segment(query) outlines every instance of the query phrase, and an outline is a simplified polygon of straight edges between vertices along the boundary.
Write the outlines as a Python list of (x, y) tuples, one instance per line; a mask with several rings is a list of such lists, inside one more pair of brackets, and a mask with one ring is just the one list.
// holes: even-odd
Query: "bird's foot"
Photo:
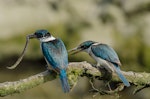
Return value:
[(48, 72), (53, 72), (54, 70), (47, 65), (45, 65), (46, 68)]
[(47, 64), (45, 66), (48, 71), (49, 69), (49, 68)]
[(96, 64), (92, 64), (91, 63), (92, 67), (97, 68), (98, 66)]

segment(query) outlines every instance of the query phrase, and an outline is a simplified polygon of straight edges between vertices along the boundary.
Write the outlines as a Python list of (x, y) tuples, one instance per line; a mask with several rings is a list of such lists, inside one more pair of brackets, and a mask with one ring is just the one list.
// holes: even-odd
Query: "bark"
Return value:
[[(16, 93), (20, 93), (21, 92), (32, 88), (44, 83), (48, 81), (51, 81), (57, 78), (58, 77), (56, 73), (55, 72), (46, 70), (46, 71), (43, 72), (35, 75), (33, 75), (27, 78), (16, 81), (10, 82), (6, 82), (0, 83), (0, 95), (1, 97), (9, 95)], [(97, 69), (91, 66), (92, 65), (86, 62), (70, 62), (67, 70), (69, 83), (72, 89), (76, 84), (77, 82), (79, 77), (81, 77), (85, 76), (89, 78), (95, 78), (100, 80), (104, 80), (104, 79), (101, 72)], [(150, 86), (150, 73), (142, 72), (137, 73), (139, 72), (127, 71), (129, 72), (122, 71), (123, 75), (125, 76), (132, 86), (134, 85), (138, 86), (136, 90), (135, 88), (134, 94), (135, 93), (141, 90)], [(112, 73), (112, 77), (111, 81), (114, 82), (118, 83), (122, 83), (121, 81), (115, 73)]]

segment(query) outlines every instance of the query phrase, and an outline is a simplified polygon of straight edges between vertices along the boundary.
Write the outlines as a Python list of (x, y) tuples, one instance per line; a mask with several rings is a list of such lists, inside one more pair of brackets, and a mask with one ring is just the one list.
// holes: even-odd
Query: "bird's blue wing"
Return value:
[(113, 48), (112, 48), (105, 44), (99, 44), (95, 45), (92, 45), (91, 49), (95, 56), (99, 57), (103, 59), (112, 63), (116, 63), (115, 64), (121, 65), (120, 61), (117, 54), (116, 53)]
[(41, 46), (44, 56), (48, 62), (53, 68), (54, 69), (59, 70), (66, 69), (66, 68), (68, 65), (68, 54), (64, 44), (61, 39), (57, 39), (49, 42), (45, 42), (41, 43)]

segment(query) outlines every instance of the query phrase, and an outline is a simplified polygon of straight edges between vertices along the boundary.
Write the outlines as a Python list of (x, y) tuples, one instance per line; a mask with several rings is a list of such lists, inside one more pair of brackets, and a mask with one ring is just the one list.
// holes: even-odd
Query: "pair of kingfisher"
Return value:
[[(48, 65), (51, 65), (52, 69), (58, 73), (61, 81), (63, 91), (66, 93), (70, 91), (70, 87), (68, 82), (66, 70), (68, 65), (68, 54), (65, 46), (62, 40), (54, 37), (46, 30), (38, 30), (33, 34), (29, 35), (29, 38), (36, 38), (40, 41), (40, 45), (45, 59)], [(114, 70), (117, 74), (119, 77), (123, 82), (125, 86), (130, 86), (129, 82), (126, 79), (121, 72), (119, 67), (121, 64), (119, 59), (116, 53), (112, 48), (105, 44), (101, 44), (93, 41), (88, 41), (84, 42), (77, 47), (71, 50), (71, 52), (77, 53), (81, 51), (85, 51), (86, 52), (92, 57), (96, 60), (98, 65), (96, 66), (105, 65), (109, 67), (113, 68), (112, 71)]]

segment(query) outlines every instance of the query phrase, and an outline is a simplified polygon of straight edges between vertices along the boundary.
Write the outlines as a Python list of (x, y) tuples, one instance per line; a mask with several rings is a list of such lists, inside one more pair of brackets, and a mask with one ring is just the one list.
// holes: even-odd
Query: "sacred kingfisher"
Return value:
[(75, 54), (82, 51), (87, 52), (90, 56), (96, 60), (97, 64), (97, 66), (108, 66), (105, 68), (108, 68), (112, 70), (112, 71), (117, 73), (117, 74), (124, 84), (125, 86), (129, 87), (130, 85), (130, 84), (127, 80), (123, 75), (121, 72), (120, 68), (121, 64), (120, 60), (119, 60), (118, 56), (114, 50), (114, 49), (109, 46), (105, 44), (100, 43), (93, 41), (86, 41), (82, 43), (77, 47), (69, 51), (70, 52), (74, 52), (71, 54)]
[(30, 35), (30, 38), (36, 38), (40, 41), (40, 45), (45, 59), (48, 65), (50, 65), (54, 71), (56, 71), (59, 75), (61, 81), (62, 87), (64, 92), (66, 93), (70, 91), (70, 86), (68, 82), (66, 71), (68, 64), (68, 54), (65, 46), (62, 40), (58, 38), (53, 37), (47, 30), (37, 30), (34, 34)]

